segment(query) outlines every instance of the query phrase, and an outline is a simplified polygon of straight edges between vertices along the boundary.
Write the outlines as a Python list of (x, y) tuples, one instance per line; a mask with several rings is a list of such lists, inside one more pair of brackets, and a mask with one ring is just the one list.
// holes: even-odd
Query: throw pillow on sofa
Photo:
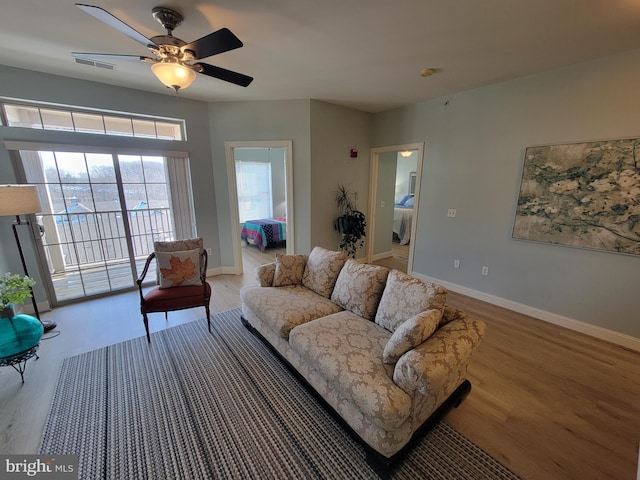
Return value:
[(399, 325), (385, 346), (383, 353), (383, 362), (387, 364), (393, 364), (405, 353), (419, 345), (430, 337), (436, 330), (442, 317), (442, 311), (432, 309), (417, 314)]
[(361, 264), (354, 260), (348, 259), (340, 272), (331, 297), (332, 302), (368, 320), (373, 320), (382, 294), (389, 271), (386, 267), (368, 264)]
[(301, 284), (307, 260), (307, 255), (288, 255), (276, 254), (275, 263), (275, 269), (272, 286), (276, 287), (293, 285), (297, 285)]
[(434, 283), (423, 281), (393, 269), (389, 274), (375, 318), (376, 323), (393, 333), (401, 323), (419, 313), (430, 309), (443, 310), (445, 305), (447, 292), (445, 287)]
[(305, 287), (326, 298), (330, 298), (339, 274), (348, 257), (342, 252), (328, 250), (321, 247), (315, 247), (309, 255), (303, 276), (302, 283)]

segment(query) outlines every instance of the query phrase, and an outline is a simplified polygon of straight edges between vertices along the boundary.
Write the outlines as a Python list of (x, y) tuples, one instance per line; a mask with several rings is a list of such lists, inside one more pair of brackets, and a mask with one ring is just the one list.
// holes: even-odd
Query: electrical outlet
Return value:
[(448, 217), (452, 218), (456, 217), (456, 209), (448, 209), (447, 214)]
[(460, 267), (460, 260), (456, 259), (455, 261), (454, 259), (454, 267), (455, 269), (459, 269)]
[(488, 276), (489, 272), (489, 270), (488, 266), (482, 266), (482, 272), (481, 270), (482, 275), (487, 276)]
[(380, 202), (380, 206), (381, 208), (385, 208), (386, 204), (384, 200)]

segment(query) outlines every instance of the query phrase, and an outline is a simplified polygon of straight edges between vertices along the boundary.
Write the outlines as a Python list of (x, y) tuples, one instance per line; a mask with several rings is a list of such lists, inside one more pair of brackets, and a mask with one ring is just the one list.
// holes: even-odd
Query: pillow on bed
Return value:
[(409, 208), (413, 208), (414, 206), (414, 196), (410, 196), (404, 203), (403, 206)]
[(405, 195), (397, 204), (397, 205), (402, 206), (404, 206), (407, 200), (408, 200), (413, 196), (411, 195)]

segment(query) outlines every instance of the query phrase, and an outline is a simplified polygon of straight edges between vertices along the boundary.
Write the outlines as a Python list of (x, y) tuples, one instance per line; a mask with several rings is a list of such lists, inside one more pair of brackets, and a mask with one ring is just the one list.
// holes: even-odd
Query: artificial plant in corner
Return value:
[(365, 215), (357, 209), (356, 203), (357, 199), (357, 192), (352, 192), (342, 184), (338, 184), (338, 191), (335, 198), (337, 206), (341, 214), (334, 222), (334, 229), (341, 234), (341, 240), (338, 247), (349, 256), (355, 258), (357, 249), (364, 245), (366, 222)]

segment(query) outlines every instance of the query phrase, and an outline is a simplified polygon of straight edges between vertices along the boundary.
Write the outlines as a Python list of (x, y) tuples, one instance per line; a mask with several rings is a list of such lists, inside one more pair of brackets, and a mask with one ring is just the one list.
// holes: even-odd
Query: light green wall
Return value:
[[(335, 197), (339, 183), (358, 193), (357, 202), (358, 209), (366, 214), (368, 207), (369, 185), (369, 154), (371, 146), (370, 134), (372, 116), (367, 113), (318, 101), (311, 101), (310, 129), (311, 133), (311, 232), (312, 246), (321, 246), (331, 249), (337, 249), (339, 242), (339, 235), (332, 229), (333, 222), (339, 214), (335, 202)], [(358, 158), (350, 158), (350, 151), (353, 147), (358, 150)], [(364, 256), (366, 250), (360, 249), (356, 256)], [(296, 225), (296, 236), (299, 231)]]
[(408, 157), (402, 157), (398, 152), (397, 157), (396, 186), (395, 201), (397, 203), (409, 193), (409, 178), (411, 172), (416, 173), (417, 171), (417, 162), (418, 156), (417, 151), (411, 151), (412, 155)]
[(231, 228), (238, 228), (231, 225), (225, 148), (224, 141), (250, 141), (291, 140), (293, 147), (292, 157), (293, 161), (294, 193), (295, 252), (309, 252), (311, 247), (310, 226), (310, 201), (309, 197), (310, 185), (310, 131), (309, 126), (310, 104), (309, 100), (291, 100), (293, 101), (234, 102), (209, 103), (210, 142), (213, 153), (214, 182), (208, 187), (213, 189), (219, 206), (217, 213), (220, 227), (219, 242), (223, 266), (233, 266), (233, 250)]
[[(425, 141), (425, 155), (418, 229), (416, 239), (414, 272), (469, 289), (635, 337), (640, 337), (638, 281), (640, 258), (629, 256), (515, 240), (511, 236), (521, 174), (524, 151), (527, 146), (633, 137), (639, 136), (640, 116), (638, 86), (640, 82), (640, 50), (490, 86), (380, 114), (374, 116), (373, 137), (377, 146)], [(456, 218), (447, 218), (447, 208), (457, 208)], [(461, 269), (453, 269), (453, 259), (461, 259)], [(489, 276), (481, 276), (482, 265), (489, 266)]]

